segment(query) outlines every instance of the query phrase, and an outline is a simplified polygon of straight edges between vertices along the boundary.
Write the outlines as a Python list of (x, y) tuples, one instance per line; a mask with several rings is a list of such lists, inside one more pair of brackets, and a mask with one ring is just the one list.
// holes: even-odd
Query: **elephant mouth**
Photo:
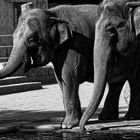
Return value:
[(29, 69), (34, 68), (40, 67), (45, 65), (41, 60), (40, 56), (39, 58), (35, 57), (37, 58), (31, 56), (29, 60), (26, 62), (30, 67), (31, 68)]

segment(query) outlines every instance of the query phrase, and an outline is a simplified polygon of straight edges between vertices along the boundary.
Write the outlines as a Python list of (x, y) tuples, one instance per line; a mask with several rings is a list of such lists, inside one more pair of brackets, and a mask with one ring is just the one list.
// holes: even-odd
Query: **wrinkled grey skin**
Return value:
[(98, 7), (94, 5), (81, 5), (77, 6), (58, 6), (58, 7), (46, 10), (36, 9), (30, 9), (21, 15), (19, 19), (18, 25), (13, 35), (13, 48), (8, 62), (4, 68), (0, 72), (0, 78), (5, 77), (10, 74), (18, 68), (24, 57), (26, 54), (26, 71), (33, 67), (43, 66), (51, 62), (53, 63), (56, 77), (61, 89), (63, 94), (63, 98), (64, 106), (66, 112), (66, 116), (62, 124), (62, 128), (71, 128), (79, 124), (80, 119), (82, 115), (80, 102), (78, 92), (79, 84), (85, 81), (89, 81), (93, 82), (93, 52), (95, 28), (95, 22), (97, 10)]
[[(140, 119), (140, 93), (139, 95), (140, 89), (140, 77), (139, 73), (140, 67), (140, 58), (139, 36), (138, 34), (139, 30), (136, 24), (138, 19), (135, 14), (130, 14), (129, 8), (125, 4), (128, 0), (123, 1), (115, 0), (105, 0), (100, 4), (99, 13), (99, 17), (96, 23), (95, 32), (94, 55), (94, 89), (92, 97), (89, 105), (83, 115), (80, 121), (80, 127), (82, 131), (86, 122), (96, 110), (101, 100), (104, 93), (106, 83), (109, 82), (109, 92), (106, 99), (103, 110), (99, 116), (99, 120), (108, 120), (117, 119), (119, 115), (118, 110), (119, 99), (120, 93), (125, 82), (128, 80), (131, 88), (131, 93), (129, 109), (125, 117), (128, 119)], [(137, 32), (137, 37), (135, 36)]]

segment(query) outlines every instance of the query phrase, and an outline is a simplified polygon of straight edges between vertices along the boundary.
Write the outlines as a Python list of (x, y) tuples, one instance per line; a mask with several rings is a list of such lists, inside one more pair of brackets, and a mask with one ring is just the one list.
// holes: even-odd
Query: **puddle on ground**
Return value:
[(47, 132), (40, 132), (36, 133), (19, 132), (12, 134), (2, 135), (0, 136), (0, 140), (135, 140), (140, 139), (140, 133), (133, 133), (135, 132), (131, 133), (130, 132), (128, 133), (121, 133), (123, 132), (119, 133), (99, 132), (93, 132), (88, 134), (72, 133), (63, 133)]

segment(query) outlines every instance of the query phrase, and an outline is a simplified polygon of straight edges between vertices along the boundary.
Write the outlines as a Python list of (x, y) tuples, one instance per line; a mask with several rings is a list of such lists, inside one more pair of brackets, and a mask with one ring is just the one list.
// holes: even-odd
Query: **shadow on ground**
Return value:
[[(47, 130), (58, 129), (59, 129), (64, 118), (65, 114), (65, 112), (63, 111), (37, 111), (33, 110), (28, 111), (14, 110), (7, 110), (5, 111), (0, 111), (0, 127), (2, 127), (6, 125), (16, 125), (29, 126), (31, 127), (32, 126), (34, 127), (43, 125), (45, 126)], [(97, 119), (100, 112), (101, 112), (102, 108), (99, 108), (91, 119), (93, 121), (90, 121), (86, 124), (91, 124), (102, 123), (102, 121), (98, 121)], [(122, 111), (121, 110), (120, 114), (125, 114), (125, 110), (123, 108)], [(83, 108), (83, 112), (85, 109), (86, 108)]]
[[(79, 129), (78, 128), (71, 130), (64, 130), (60, 129), (61, 123), (62, 122), (65, 115), (65, 111), (31, 111), (33, 110), (28, 111), (12, 110), (1, 111), (0, 114), (0, 139), (7, 140), (36, 140), (87, 140), (97, 140), (95, 139), (104, 140), (111, 140), (111, 139), (115, 140), (115, 139), (119, 140), (138, 137), (140, 138), (140, 134), (130, 133), (122, 133), (115, 131), (109, 131), (108, 128), (111, 127), (118, 127), (115, 125), (116, 124), (112, 125), (115, 121), (105, 121), (107, 122), (99, 121), (97, 120), (97, 116), (98, 116), (101, 110), (101, 108), (99, 108), (96, 112), (94, 116), (92, 117), (91, 121), (89, 121), (87, 125), (95, 126), (100, 127), (105, 124), (110, 124), (106, 126), (108, 127), (103, 127), (102, 131), (95, 130), (93, 131), (89, 131), (85, 133), (79, 133)], [(121, 119), (116, 122), (120, 122), (119, 127), (124, 127), (124, 124), (121, 124), (123, 120)], [(126, 112), (124, 108), (123, 107), (121, 112), (120, 110), (120, 114), (125, 114)]]
[[(58, 122), (58, 123), (62, 121), (65, 115), (65, 112), (63, 111), (38, 111), (32, 110), (34, 111), (30, 110), (28, 111), (14, 110), (7, 110), (3, 111), (0, 111), (0, 126), (5, 123), (18, 122), (26, 122), (30, 123), (35, 122), (40, 122), (45, 121), (50, 123), (51, 122)], [(93, 117), (92, 115), (92, 119), (97, 119), (98, 116), (102, 109), (103, 108), (99, 108), (94, 115)], [(120, 111), (120, 114), (125, 114), (126, 112), (122, 107), (122, 111)], [(86, 108), (81, 109), (84, 111), (85, 109)]]

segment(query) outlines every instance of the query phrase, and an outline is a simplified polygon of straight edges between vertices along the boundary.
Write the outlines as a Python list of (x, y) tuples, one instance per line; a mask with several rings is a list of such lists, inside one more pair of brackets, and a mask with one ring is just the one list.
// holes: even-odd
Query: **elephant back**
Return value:
[(85, 36), (93, 39), (94, 41), (95, 26), (95, 22), (97, 15), (98, 6), (96, 5), (79, 5), (75, 6), (65, 5), (60, 5), (62, 6), (58, 6), (54, 8), (49, 9), (49, 11), (50, 11), (54, 14), (59, 18), (68, 22), (70, 27), (72, 31), (79, 33)]

